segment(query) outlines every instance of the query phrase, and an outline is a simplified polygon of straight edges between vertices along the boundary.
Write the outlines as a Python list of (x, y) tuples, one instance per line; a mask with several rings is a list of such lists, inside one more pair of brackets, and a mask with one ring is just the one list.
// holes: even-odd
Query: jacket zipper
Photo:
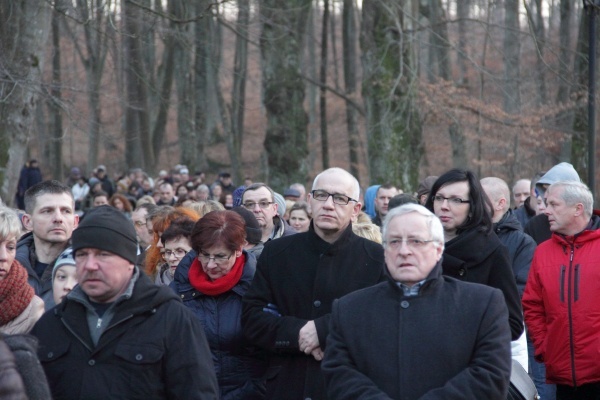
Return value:
[(577, 389), (576, 375), (575, 371), (574, 348), (573, 327), (572, 314), (572, 299), (571, 292), (572, 290), (571, 279), (573, 267), (574, 251), (574, 245), (575, 244), (571, 245), (569, 265), (568, 295), (568, 308), (569, 330), (570, 353), (570, 357), (572, 372), (573, 387)]

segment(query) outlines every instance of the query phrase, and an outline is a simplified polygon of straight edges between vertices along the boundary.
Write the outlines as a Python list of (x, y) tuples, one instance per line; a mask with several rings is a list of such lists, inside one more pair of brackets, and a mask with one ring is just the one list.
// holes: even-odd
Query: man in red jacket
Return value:
[(600, 219), (593, 214), (593, 196), (587, 186), (578, 182), (558, 182), (551, 185), (547, 191), (545, 214), (548, 218), (552, 235), (551, 239), (540, 244), (535, 252), (523, 298), (523, 306), (526, 322), (536, 350), (535, 358), (546, 363), (546, 377), (548, 382), (557, 384), (557, 400), (572, 399), (600, 399), (600, 364), (597, 359), (600, 339), (600, 302), (597, 297), (600, 289)]

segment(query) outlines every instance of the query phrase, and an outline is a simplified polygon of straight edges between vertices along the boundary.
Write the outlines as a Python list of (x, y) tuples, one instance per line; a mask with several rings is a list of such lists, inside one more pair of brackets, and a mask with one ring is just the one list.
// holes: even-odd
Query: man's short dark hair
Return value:
[(256, 183), (254, 183), (246, 188), (244, 191), (242, 195), (242, 200), (243, 198), (245, 193), (249, 191), (255, 191), (261, 188), (267, 188), (271, 195), (271, 201), (275, 201), (275, 197), (274, 192), (267, 184), (260, 182)]
[(390, 183), (387, 183), (380, 185), (376, 192), (376, 198), (380, 190), (385, 189), (383, 190), (396, 189), (398, 188), (394, 185)]
[(92, 199), (92, 201), (96, 199), (98, 197), (105, 196), (107, 199), (107, 201), (109, 197), (107, 192), (101, 190), (93, 194)]
[(146, 209), (148, 216), (150, 216), (153, 212), (155, 210), (160, 206), (150, 203), (144, 203), (139, 205), (135, 208), (135, 211), (137, 211), (141, 209)]
[(67, 193), (73, 200), (73, 195), (70, 187), (56, 180), (47, 180), (39, 183), (33, 186), (26, 191), (24, 195), (25, 210), (28, 214), (32, 214), (36, 205), (37, 198), (43, 195), (48, 194), (60, 194)]

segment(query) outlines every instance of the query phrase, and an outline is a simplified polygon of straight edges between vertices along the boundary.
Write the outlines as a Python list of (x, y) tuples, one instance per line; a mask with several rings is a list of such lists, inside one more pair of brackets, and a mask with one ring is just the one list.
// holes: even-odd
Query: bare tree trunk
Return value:
[(541, 0), (535, 0), (530, 3), (534, 8), (534, 9), (526, 2), (524, 2), (530, 27), (536, 48), (536, 71), (535, 75), (539, 92), (538, 101), (538, 105), (546, 104), (548, 100), (545, 74), (546, 64), (544, 60), (545, 38), (545, 33), (544, 20), (541, 8)]
[(423, 147), (421, 121), (416, 109), (416, 93), (417, 73), (408, 33), (403, 30), (407, 20), (416, 16), (405, 15), (405, 10), (411, 10), (410, 1), (384, 0), (374, 0), (363, 4), (361, 38), (363, 73), (363, 95), (366, 107), (371, 182), (393, 182), (403, 188), (413, 188), (417, 186), (419, 169)]
[(303, 106), (304, 98), (304, 82), (299, 74), (307, 19), (312, 2), (308, 0), (260, 0), (260, 11), (263, 24), (261, 44), (263, 83), (263, 100), (267, 113), (267, 130), (264, 144), (268, 159), (269, 184), (277, 191), (295, 181), (304, 182), (307, 174), (306, 157), (308, 153), (307, 138), (307, 116)]
[(196, 15), (200, 15), (203, 17), (195, 22), (194, 33), (195, 42), (194, 77), (194, 89), (195, 103), (194, 118), (196, 138), (196, 150), (195, 154), (199, 161), (199, 168), (205, 171), (208, 167), (205, 148), (206, 148), (208, 136), (207, 131), (207, 101), (206, 97), (208, 92), (206, 61), (209, 56), (208, 49), (208, 45), (210, 32), (207, 9), (208, 5), (207, 0), (200, 0), (196, 2)]
[(52, 171), (52, 176), (58, 179), (62, 179), (63, 175), (63, 154), (62, 150), (63, 138), (62, 110), (61, 73), (60, 21), (61, 16), (58, 12), (53, 12), (51, 26), (52, 34), (52, 81), (50, 91), (50, 99), (48, 106), (50, 117), (51, 146), (50, 147), (50, 164)]
[(569, 82), (571, 64), (571, 26), (572, 0), (560, 0), (560, 15), (559, 38), (558, 80), (557, 101), (559, 103), (566, 103), (568, 100), (570, 86)]
[(430, 41), (430, 68), (432, 72), (430, 80), (435, 80), (436, 76), (447, 81), (451, 80), (451, 73), (449, 53), (449, 49), (448, 28), (444, 11), (441, 0), (428, 0), (428, 7), (421, 7), (421, 12), (429, 19), (431, 28), (429, 33)]
[[(354, 0), (344, 0), (343, 5), (342, 20), (342, 30), (344, 77), (345, 91), (348, 98), (353, 98), (356, 94), (356, 74), (356, 64), (357, 60), (356, 47), (356, 43), (357, 37), (354, 4)], [(359, 162), (359, 147), (360, 143), (357, 122), (357, 111), (354, 105), (348, 100), (346, 100), (346, 118), (349, 140), (349, 149), (350, 173), (356, 177), (360, 183)]]
[(31, 130), (41, 84), (45, 47), (50, 27), (50, 10), (47, 3), (34, 0), (5, 0), (0, 8), (0, 99), (0, 167), (0, 176), (2, 180), (2, 199), (8, 204), (13, 204), (20, 169), (23, 164), (27, 143), (31, 135)]
[(231, 125), (232, 129), (231, 134), (232, 152), (231, 157), (235, 183), (243, 180), (242, 153), (244, 130), (244, 118), (247, 70), (248, 60), (248, 42), (247, 38), (249, 22), (250, 6), (249, 0), (238, 0), (238, 17), (235, 30), (239, 33), (236, 37), (236, 48), (234, 64), (234, 69), (231, 112)]
[(321, 139), (322, 159), (323, 169), (329, 169), (329, 155), (328, 150), (329, 146), (328, 142), (327, 119), (327, 102), (326, 98), (327, 94), (326, 88), (327, 80), (328, 54), (328, 40), (329, 6), (329, 0), (324, 0), (323, 11), (321, 43), (321, 48), (320, 85), (320, 121)]
[(519, 20), (519, 0), (505, 0), (505, 22), (504, 45), (504, 74), (505, 78), (503, 107), (506, 112), (511, 113), (517, 113), (520, 109), (521, 105), (519, 75), (520, 77), (520, 53)]
[[(571, 89), (571, 98), (579, 101), (580, 106), (575, 109), (572, 118), (572, 127), (571, 162), (581, 178), (588, 177), (588, 137), (587, 135), (589, 126), (587, 108), (583, 99), (587, 98), (587, 90), (589, 83), (589, 40), (590, 18), (590, 14), (582, 9), (575, 60), (575, 65), (574, 69), (576, 77), (576, 82)], [(596, 31), (596, 36), (598, 35), (598, 31)]]
[(468, 85), (468, 73), (467, 64), (468, 60), (467, 55), (467, 20), (469, 17), (470, 0), (457, 0), (458, 32), (458, 52), (457, 59), (458, 63), (459, 77), (458, 81), (459, 85)]

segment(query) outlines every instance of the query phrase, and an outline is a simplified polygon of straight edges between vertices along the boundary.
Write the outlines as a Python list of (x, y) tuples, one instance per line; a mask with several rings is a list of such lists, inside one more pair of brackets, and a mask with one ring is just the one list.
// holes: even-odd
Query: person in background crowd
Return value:
[(105, 165), (99, 165), (95, 171), (95, 175), (97, 179), (101, 182), (102, 190), (107, 193), (107, 198), (109, 198), (114, 194), (116, 189), (115, 187), (115, 183), (107, 174)]
[(598, 257), (600, 250), (600, 219), (593, 209), (593, 195), (584, 183), (571, 180), (554, 182), (545, 190), (547, 207), (545, 213), (552, 234), (550, 239), (539, 244), (534, 255), (529, 276), (523, 297), (523, 305), (527, 326), (534, 344), (536, 360), (546, 365), (546, 382), (556, 385), (556, 400), (583, 400), (600, 398), (600, 366), (596, 344), (600, 342), (600, 303), (598, 299), (600, 272)]
[(256, 269), (256, 258), (242, 249), (246, 241), (245, 223), (240, 215), (231, 211), (215, 211), (207, 214), (196, 223), (192, 231), (191, 240), (193, 251), (182, 260), (177, 270), (173, 287), (186, 305), (199, 319), (204, 327), (212, 354), (219, 385), (221, 399), (234, 399), (259, 400), (264, 398), (265, 390), (264, 374), (266, 369), (265, 359), (243, 338), (241, 322), (242, 297), (250, 285)]
[(54, 304), (60, 304), (65, 297), (65, 296), (69, 294), (77, 284), (76, 265), (71, 248), (67, 248), (58, 258), (54, 265), (52, 275), (52, 291), (54, 302)]
[(25, 205), (24, 200), (25, 192), (31, 187), (41, 182), (42, 180), (42, 175), (37, 160), (32, 159), (26, 163), (21, 170), (18, 183), (17, 185), (16, 202), (19, 209), (25, 209)]
[(72, 185), (71, 190), (74, 198), (75, 204), (75, 210), (79, 212), (83, 213), (83, 207), (85, 203), (85, 200), (89, 193), (90, 189), (89, 185), (86, 181), (85, 177), (80, 176), (74, 185)]
[(94, 208), (99, 207), (105, 205), (109, 205), (109, 198), (108, 193), (107, 193), (103, 191), (99, 191), (92, 194), (92, 207)]
[(212, 195), (210, 196), (210, 200), (221, 202), (221, 199), (223, 194), (223, 190), (221, 184), (217, 183), (212, 188)]
[(207, 185), (203, 184), (199, 184), (196, 189), (197, 195), (197, 200), (200, 201), (204, 201), (209, 200), (210, 196), (210, 190)]
[(444, 245), (444, 232), (439, 220), (421, 205), (408, 204), (389, 211), (383, 226), (385, 258), (388, 281), (347, 295), (334, 302), (326, 351), (322, 366), (327, 385), (329, 398), (342, 400), (367, 399), (455, 399), (506, 400), (511, 370), (509, 343), (510, 331), (506, 323), (507, 311), (501, 291), (489, 287), (461, 282), (442, 275), (441, 259)]
[(174, 279), (174, 274), (178, 265), (183, 258), (191, 249), (190, 237), (195, 224), (193, 220), (189, 218), (182, 217), (173, 221), (169, 226), (162, 234), (160, 239), (164, 250), (162, 254), (164, 261), (156, 276), (155, 283), (159, 285), (169, 285)]
[(40, 342), (38, 354), (48, 380), (53, 398), (110, 399), (116, 398), (139, 399), (218, 399), (218, 389), (208, 347), (202, 326), (170, 289), (156, 285), (135, 266), (137, 247), (136, 235), (132, 223), (121, 213), (108, 205), (91, 210), (74, 234), (72, 244), (79, 283), (53, 311), (45, 314), (31, 332)]
[(371, 220), (376, 217), (375, 202), (376, 194), (378, 189), (380, 185), (372, 185), (365, 191), (364, 198), (364, 207), (363, 211), (369, 216)]
[(297, 202), (301, 200), (301, 194), (298, 190), (289, 188), (283, 192), (283, 196), (285, 200), (289, 200), (293, 202), (293, 203)]
[(524, 232), (531, 236), (535, 240), (538, 245), (550, 238), (552, 234), (545, 210), (545, 192), (547, 187), (555, 182), (564, 181), (581, 182), (578, 173), (570, 163), (562, 162), (553, 167), (536, 182), (535, 189), (538, 200), (538, 206), (542, 208), (538, 210), (538, 214), (530, 220), (524, 228)]
[(159, 194), (160, 192), (159, 200), (156, 205), (164, 205), (173, 206), (177, 200), (175, 194), (172, 184), (167, 182), (164, 182), (159, 185)]
[(40, 297), (36, 296), (34, 290), (27, 282), (27, 270), (15, 259), (17, 247), (17, 239), (21, 231), (21, 223), (15, 211), (5, 206), (0, 206), (0, 333), (13, 334), (28, 333), (44, 312), (44, 302)]
[[(251, 343), (267, 351), (269, 356), (269, 363), (266, 398), (291, 400), (311, 398), (316, 399), (326, 398), (324, 381), (320, 366), (328, 332), (332, 304), (335, 299), (356, 290), (376, 284), (384, 279), (383, 264), (383, 250), (381, 245), (357, 236), (352, 232), (351, 221), (361, 210), (361, 204), (358, 200), (360, 188), (356, 178), (341, 168), (332, 168), (322, 172), (315, 178), (309, 198), (313, 219), (309, 231), (276, 239), (267, 243), (259, 259), (254, 279), (243, 299), (242, 323), (244, 334)], [(252, 198), (252, 202), (272, 202), (267, 192), (257, 198)]]
[(255, 183), (245, 189), (242, 198), (242, 205), (248, 210), (253, 212), (262, 230), (263, 234), (261, 240), (263, 243), (270, 240), (291, 235), (297, 233), (279, 215), (285, 214), (285, 209), (281, 209), (281, 207), (285, 208), (284, 202), (281, 206), (276, 202), (275, 194), (271, 188), (263, 183)]
[(526, 199), (530, 196), (531, 180), (527, 179), (521, 179), (516, 181), (512, 189), (513, 200), (514, 202), (513, 208), (518, 208), (524, 204)]
[(378, 226), (372, 223), (357, 223), (352, 225), (352, 230), (357, 236), (365, 238), (380, 244), (382, 243), (382, 239), (381, 230)]
[(306, 201), (307, 199), (305, 186), (301, 183), (296, 182), (298, 183), (294, 183), (289, 186), (289, 189), (297, 191), (299, 195), (298, 200), (302, 201)]
[(438, 178), (438, 176), (428, 176), (419, 183), (417, 191), (417, 199), (420, 205), (425, 205), (428, 196), (430, 192), (433, 185)]
[(395, 196), (401, 193), (396, 187), (390, 184), (386, 184), (379, 186), (376, 192), (375, 199), (375, 208), (376, 216), (372, 220), (373, 223), (381, 228), (383, 220), (387, 214), (389, 201)]
[(115, 208), (121, 212), (131, 220), (131, 214), (133, 209), (132, 205), (126, 197), (122, 194), (116, 193), (108, 201), (109, 205)]
[(515, 209), (515, 215), (524, 230), (530, 219), (537, 215), (537, 205), (536, 192), (535, 190), (537, 181), (544, 175), (545, 175), (546, 171), (542, 171), (537, 173), (530, 181), (530, 189), (529, 196), (522, 205)]
[(392, 209), (398, 207), (402, 205), (411, 203), (416, 204), (420, 204), (418, 200), (412, 195), (408, 193), (402, 193), (395, 196), (391, 199), (390, 200), (388, 204), (388, 212)]
[(289, 220), (290, 225), (297, 233), (303, 232), (307, 232), (309, 229), (311, 221), (311, 214), (309, 210), (309, 204), (303, 201), (299, 201), (301, 202), (297, 202), (291, 207), (289, 215), (290, 215)]
[(497, 288), (503, 292), (508, 311), (508, 322), (511, 332), (511, 341), (520, 337), (524, 329), (520, 299), (507, 251), (493, 231), (493, 225), (489, 211), (493, 208), (475, 174), (470, 170), (452, 169), (439, 177), (433, 185), (425, 206), (439, 218), (444, 229), (445, 246), (442, 261), (443, 274), (464, 281), (482, 284)]
[(231, 211), (238, 213), (245, 221), (246, 239), (246, 243), (244, 246), (244, 250), (254, 255), (257, 260), (264, 249), (264, 243), (261, 243), (262, 231), (253, 213), (241, 206), (233, 208)]
[(72, 232), (78, 226), (79, 216), (75, 214), (73, 196), (70, 188), (59, 181), (44, 181), (28, 189), (25, 195), (25, 213), (21, 219), (23, 225), (29, 232), (21, 237), (18, 242), (16, 258), (26, 270), (28, 275), (28, 283), (34, 288), (35, 294), (46, 300), (48, 308), (52, 305), (52, 296), (46, 295), (52, 290), (52, 267), (56, 259), (69, 245)]
[(164, 262), (162, 254), (164, 247), (160, 239), (163, 233), (170, 225), (173, 221), (182, 218), (188, 218), (195, 222), (200, 218), (200, 215), (194, 210), (183, 207), (174, 208), (169, 206), (161, 206), (149, 215), (147, 221), (153, 233), (152, 245), (147, 249), (144, 267), (147, 274), (155, 282), (160, 268)]

